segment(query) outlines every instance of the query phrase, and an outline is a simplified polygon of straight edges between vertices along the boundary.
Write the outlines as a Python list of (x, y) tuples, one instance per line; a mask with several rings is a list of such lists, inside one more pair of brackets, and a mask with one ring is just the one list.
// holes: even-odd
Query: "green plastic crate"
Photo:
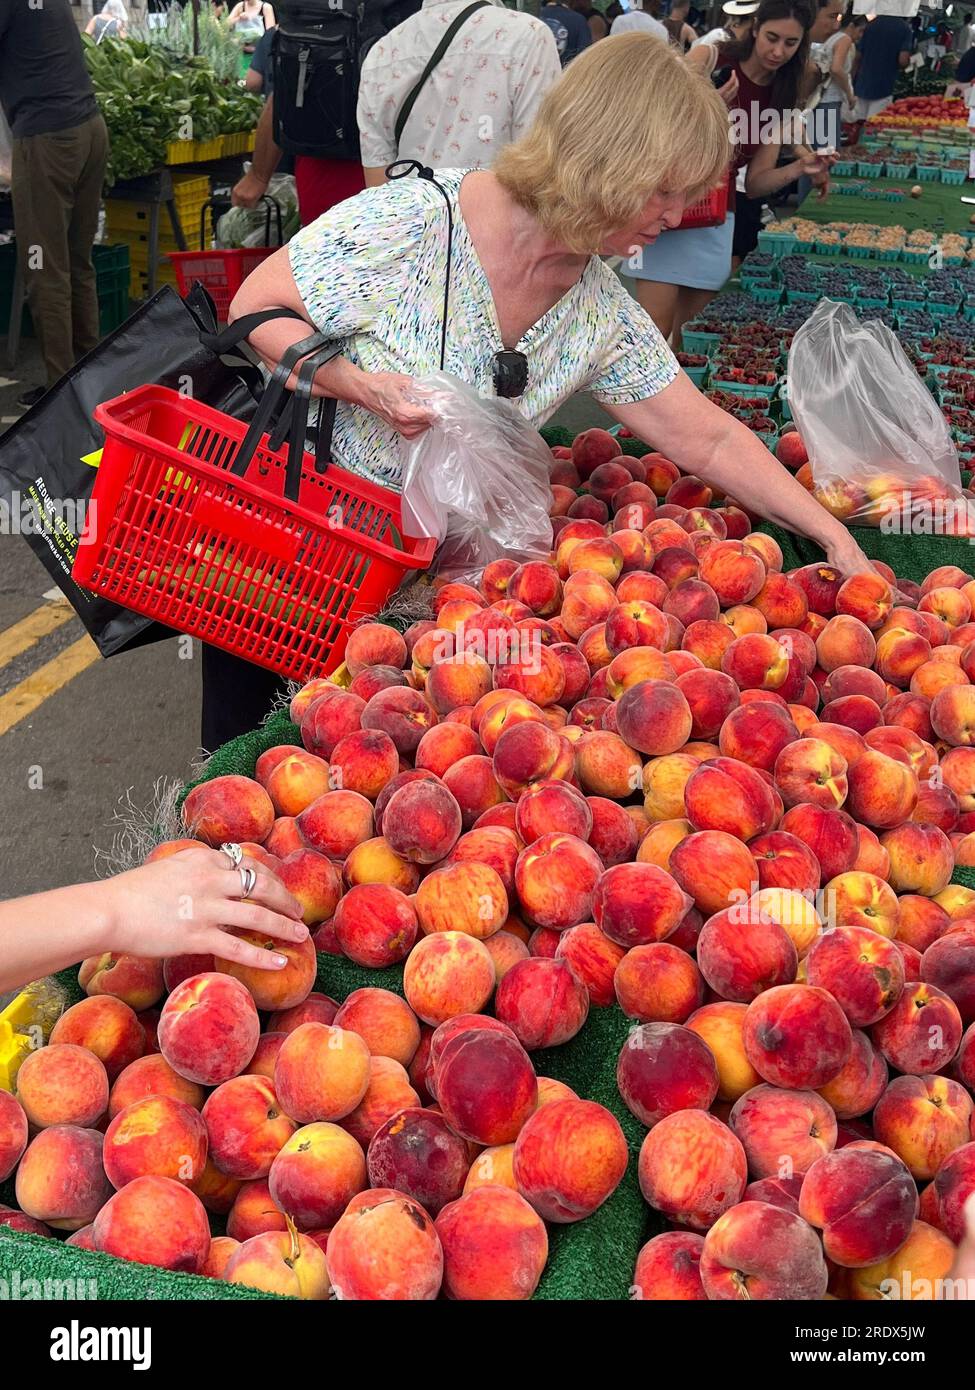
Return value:
[(959, 170), (942, 167), (940, 172), (941, 182), (947, 185), (960, 185), (966, 182), (968, 175), (967, 170)]
[(781, 302), (783, 292), (781, 287), (772, 285), (766, 286), (761, 286), (757, 284), (752, 287), (751, 293), (758, 303), (769, 304), (777, 304)]
[(838, 178), (851, 177), (856, 173), (856, 166), (855, 162), (847, 160), (838, 160), (832, 165), (831, 174)]
[(767, 230), (763, 230), (758, 233), (758, 249), (777, 258), (792, 254), (797, 250), (798, 238), (792, 233), (777, 233)]
[(930, 165), (918, 163), (916, 169), (916, 176), (919, 182), (935, 182), (940, 181), (942, 169), (940, 164), (936, 165)]
[(708, 365), (700, 367), (684, 367), (682, 369), (692, 382), (699, 388), (703, 388), (706, 380), (708, 369)]
[(949, 317), (953, 317), (958, 313), (959, 307), (959, 301), (948, 302), (937, 300), (927, 300), (924, 307), (926, 311), (936, 318)]
[(837, 243), (817, 240), (815, 243), (815, 248), (816, 254), (826, 256), (839, 256), (844, 254), (844, 248), (842, 242)]
[[(103, 337), (125, 322), (130, 313), (129, 288), (130, 275), (128, 246), (124, 244), (92, 246), (92, 260), (96, 274), (96, 283), (99, 306), (99, 331)], [(12, 242), (0, 246), (0, 331), (5, 332), (9, 321), (16, 257), (16, 245)], [(21, 324), (21, 335), (27, 337), (34, 337), (33, 323), (29, 310), (25, 303)]]
[(763, 385), (748, 385), (734, 380), (728, 381), (720, 379), (716, 376), (711, 382), (712, 389), (724, 391), (731, 394), (747, 397), (756, 397), (761, 396), (770, 400), (775, 394), (778, 388), (777, 382), (767, 386)]
[(715, 348), (722, 340), (721, 335), (714, 333), (694, 329), (693, 324), (686, 324), (682, 327), (681, 338), (683, 351), (690, 353), (703, 353), (709, 356), (713, 354)]
[(887, 176), (896, 179), (907, 179), (913, 176), (915, 166), (911, 163), (903, 163), (888, 161), (886, 166)]
[(884, 162), (857, 161), (857, 174), (860, 178), (875, 179), (882, 177), (885, 167)]

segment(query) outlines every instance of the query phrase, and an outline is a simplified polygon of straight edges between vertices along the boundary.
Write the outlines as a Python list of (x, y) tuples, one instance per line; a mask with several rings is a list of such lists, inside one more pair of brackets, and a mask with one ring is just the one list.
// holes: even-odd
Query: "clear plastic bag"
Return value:
[[(218, 219), (215, 235), (216, 246), (220, 248), (255, 248), (278, 245), (278, 219), (267, 202), (263, 201), (255, 208), (233, 207)], [(275, 175), (269, 183), (267, 196), (278, 205), (281, 224), (281, 244), (285, 244), (298, 228), (299, 220), (295, 178), (291, 175)], [(245, 163), (245, 170), (249, 171), (250, 165)]]
[(480, 397), (473, 388), (446, 373), (436, 373), (417, 382), (416, 400), (432, 408), (437, 422), (413, 440), (401, 439), (403, 527), (409, 537), (436, 537), (441, 543), (435, 563), (438, 572), (454, 578), (476, 576), (489, 562), (505, 556), (520, 562), (548, 557), (552, 544), (549, 473), (551, 454), (541, 437), (507, 399)]
[(905, 354), (895, 334), (879, 320), (859, 321), (850, 306), (825, 299), (795, 334), (788, 357), (789, 405), (809, 456), (814, 494), (833, 515), (848, 522), (893, 528), (897, 518), (915, 519), (922, 511), (931, 512), (931, 532), (952, 532), (952, 512), (964, 507), (958, 456), (947, 424), (937, 404)]

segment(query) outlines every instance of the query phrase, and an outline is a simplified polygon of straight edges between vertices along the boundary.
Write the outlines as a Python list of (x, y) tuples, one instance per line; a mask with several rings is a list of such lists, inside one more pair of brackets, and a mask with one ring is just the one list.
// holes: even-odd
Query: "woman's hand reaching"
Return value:
[(835, 535), (825, 547), (828, 562), (845, 576), (867, 571), (876, 572), (873, 564), (865, 554), (849, 532), (843, 526), (843, 533)]
[(98, 885), (104, 895), (102, 905), (108, 916), (109, 949), (155, 958), (181, 954), (210, 954), (256, 968), (279, 969), (287, 962), (272, 950), (256, 947), (229, 933), (230, 928), (244, 929), (285, 942), (303, 941), (310, 934), (301, 919), (302, 906), (273, 874), (249, 858), (242, 861), (257, 874), (249, 898), (242, 900), (242, 875), (225, 853), (202, 846), (164, 857)]
[(832, 154), (814, 154), (800, 157), (799, 161), (801, 173), (810, 179), (813, 186), (817, 188), (819, 199), (823, 199), (829, 194), (829, 171), (838, 156)]
[(358, 403), (379, 417), (407, 439), (413, 439), (425, 432), (434, 422), (434, 414), (430, 408), (419, 403), (417, 397), (417, 384), (414, 378), (404, 374), (389, 372), (364, 373)]

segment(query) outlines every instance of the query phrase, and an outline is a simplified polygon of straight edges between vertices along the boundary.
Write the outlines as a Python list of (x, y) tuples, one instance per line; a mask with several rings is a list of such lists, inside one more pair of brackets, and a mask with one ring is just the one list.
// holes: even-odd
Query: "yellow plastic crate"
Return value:
[(222, 152), (223, 157), (252, 152), (255, 146), (255, 132), (238, 132), (222, 136), (223, 147)]
[(0, 1012), (0, 1089), (13, 1091), (18, 1070), (27, 1055), (45, 1042), (49, 1029), (41, 1026), (38, 997), (29, 990), (23, 990)]
[(222, 136), (206, 141), (183, 141), (171, 142), (167, 147), (166, 165), (175, 165), (200, 162), (220, 158), (222, 154)]

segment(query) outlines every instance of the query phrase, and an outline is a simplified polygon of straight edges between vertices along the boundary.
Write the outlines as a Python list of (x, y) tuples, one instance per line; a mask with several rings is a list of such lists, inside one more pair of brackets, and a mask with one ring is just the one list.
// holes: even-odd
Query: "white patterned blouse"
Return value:
[[(399, 372), (420, 378), (439, 369), (448, 229), (446, 204), (440, 191), (426, 180), (406, 177), (366, 191), (330, 209), (290, 241), (290, 264), (298, 290), (316, 328), (342, 344), (344, 356), (364, 370)], [(679, 370), (674, 356), (652, 321), (605, 263), (593, 256), (578, 282), (526, 334), (517, 346), (528, 358), (528, 388), (517, 404), (523, 416), (539, 428), (573, 393), (588, 389), (603, 404), (630, 404), (653, 396), (674, 380)], [(449, 197), (453, 215), (452, 259), (445, 370), (487, 396), (494, 394), (492, 362), (502, 343), (491, 290), (457, 203), (464, 170), (437, 171), (436, 178)], [(332, 448), (336, 462), (374, 481), (398, 488), (400, 471), (399, 435), (382, 420), (358, 406), (339, 403)]]

